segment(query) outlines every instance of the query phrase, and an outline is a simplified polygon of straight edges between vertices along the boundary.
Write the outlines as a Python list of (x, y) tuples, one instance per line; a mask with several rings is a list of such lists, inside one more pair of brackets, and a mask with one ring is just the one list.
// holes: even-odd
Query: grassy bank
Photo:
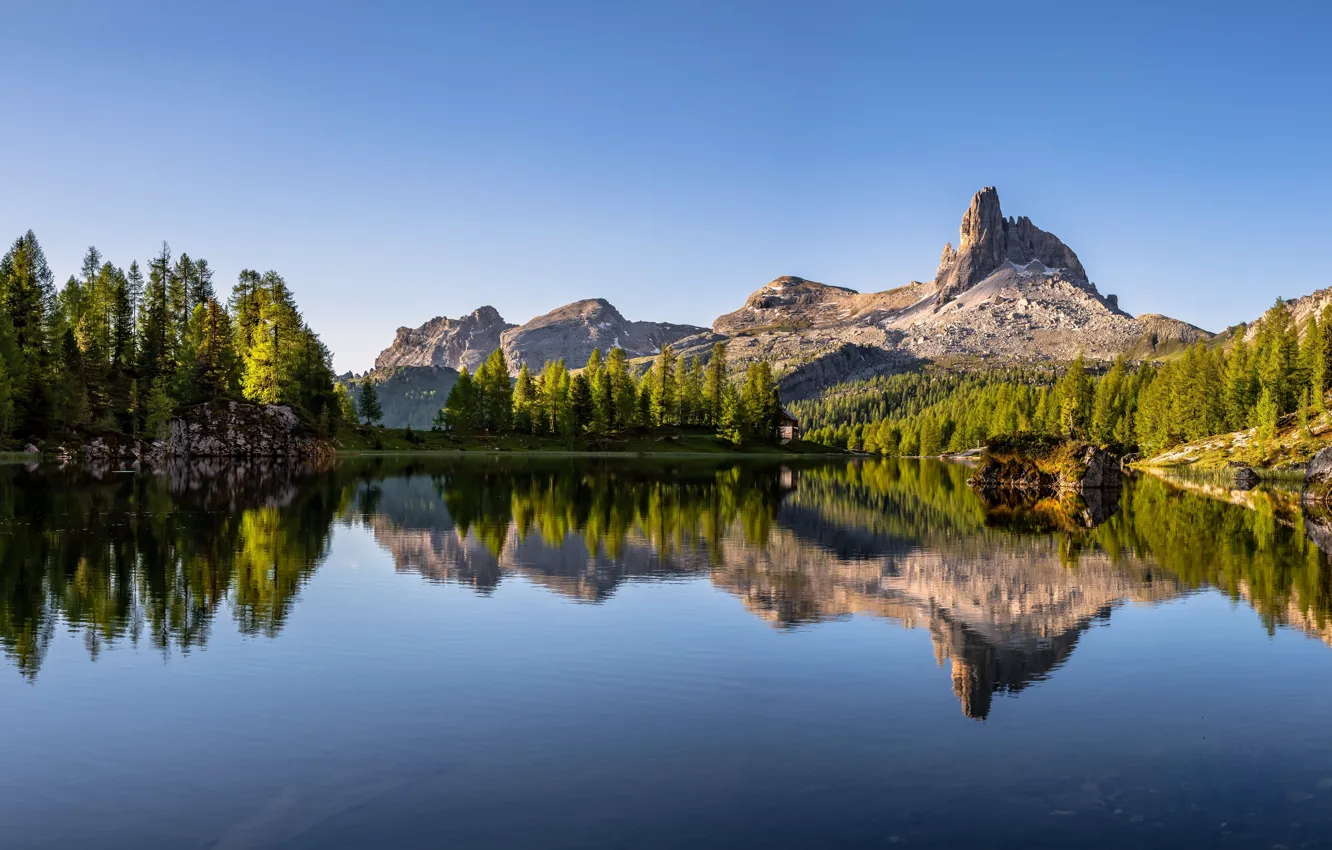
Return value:
[(1279, 470), (1302, 467), (1320, 450), (1332, 444), (1332, 418), (1327, 414), (1313, 416), (1305, 430), (1294, 413), (1279, 419), (1274, 434), (1266, 440), (1260, 439), (1255, 428), (1211, 436), (1171, 448), (1138, 464), (1145, 467), (1190, 468), (1200, 471), (1221, 470), (1233, 462), (1246, 464), (1263, 474), (1264, 470)]
[(339, 453), (348, 455), (378, 453), (439, 452), (498, 452), (531, 453), (736, 456), (755, 455), (805, 455), (846, 454), (838, 449), (797, 440), (787, 444), (765, 443), (737, 446), (719, 438), (709, 430), (682, 428), (649, 430), (642, 429), (615, 435), (589, 436), (572, 439), (562, 437), (521, 435), (461, 435), (445, 432), (360, 427), (340, 433), (335, 444)]

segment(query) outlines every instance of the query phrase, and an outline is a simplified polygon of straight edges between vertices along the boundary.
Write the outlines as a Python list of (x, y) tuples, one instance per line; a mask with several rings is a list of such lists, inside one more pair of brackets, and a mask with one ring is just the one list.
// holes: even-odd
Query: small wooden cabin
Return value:
[(801, 430), (799, 420), (792, 416), (787, 410), (782, 409), (779, 414), (777, 430), (777, 435), (782, 443), (786, 443), (801, 438)]

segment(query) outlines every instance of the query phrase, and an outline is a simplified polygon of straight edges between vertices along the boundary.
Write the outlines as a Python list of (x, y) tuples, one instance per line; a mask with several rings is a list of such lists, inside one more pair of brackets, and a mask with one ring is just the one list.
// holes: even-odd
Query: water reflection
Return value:
[(1210, 585), (1253, 607), (1268, 630), (1287, 624), (1331, 644), (1329, 566), (1288, 497), (1260, 489), (1235, 499), (1152, 478), (1135, 480), (1112, 500), (981, 499), (964, 485), (968, 469), (934, 462), (891, 460), (805, 464), (577, 460), (350, 460), (324, 470), (279, 467), (175, 467), (158, 474), (122, 474), (106, 469), (0, 467), (0, 643), (22, 675), (36, 677), (58, 623), (80, 632), (92, 658), (109, 643), (146, 641), (166, 653), (204, 645), (220, 614), (228, 613), (242, 633), (277, 636), (302, 587), (325, 558), (337, 523), (362, 525), (391, 556), (396, 569), (490, 593), (512, 575), (574, 600), (603, 603), (625, 582), (704, 577), (779, 629), (837, 618), (865, 615), (929, 631), (937, 663), (950, 665), (953, 689), (967, 716), (986, 718), (995, 694), (1016, 693), (1064, 664), (1087, 629), (1124, 604), (1152, 604)]

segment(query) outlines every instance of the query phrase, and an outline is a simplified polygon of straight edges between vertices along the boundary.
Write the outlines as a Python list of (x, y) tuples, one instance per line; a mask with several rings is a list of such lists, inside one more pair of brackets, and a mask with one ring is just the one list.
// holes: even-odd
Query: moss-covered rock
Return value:
[(1045, 492), (1079, 492), (1120, 487), (1121, 481), (1119, 465), (1110, 453), (1089, 443), (1041, 436), (1020, 435), (993, 439), (987, 449), (983, 465), (969, 481), (972, 486), (982, 490), (1006, 488), (1035, 490)]

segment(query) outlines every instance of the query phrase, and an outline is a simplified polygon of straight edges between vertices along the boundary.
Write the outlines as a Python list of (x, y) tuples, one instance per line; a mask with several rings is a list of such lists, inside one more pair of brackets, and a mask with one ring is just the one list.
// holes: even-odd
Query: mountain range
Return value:
[(1072, 248), (1025, 217), (1004, 217), (997, 189), (988, 186), (975, 194), (962, 217), (957, 244), (945, 245), (934, 278), (871, 294), (792, 276), (779, 277), (752, 293), (740, 308), (715, 319), (710, 328), (628, 319), (603, 298), (573, 302), (518, 326), (508, 322), (488, 305), (458, 319), (437, 317), (416, 328), (400, 327), (392, 344), (377, 357), (373, 374), (384, 378), (412, 367), (432, 367), (431, 372), (473, 369), (493, 350), (501, 348), (512, 372), (525, 363), (535, 371), (547, 360), (562, 358), (572, 367), (582, 366), (593, 349), (624, 348), (631, 358), (649, 358), (669, 343), (682, 355), (707, 358), (715, 341), (728, 341), (729, 358), (738, 363), (767, 358), (778, 368), (786, 398), (810, 396), (831, 383), (911, 368), (924, 362), (1055, 362), (1071, 360), (1080, 352), (1092, 360), (1109, 360), (1122, 353), (1138, 360), (1158, 357), (1213, 334), (1186, 322), (1155, 314), (1130, 315), (1120, 308), (1116, 296), (1099, 292)]

